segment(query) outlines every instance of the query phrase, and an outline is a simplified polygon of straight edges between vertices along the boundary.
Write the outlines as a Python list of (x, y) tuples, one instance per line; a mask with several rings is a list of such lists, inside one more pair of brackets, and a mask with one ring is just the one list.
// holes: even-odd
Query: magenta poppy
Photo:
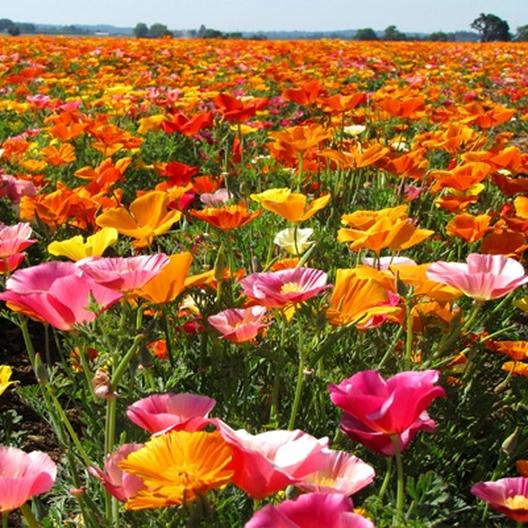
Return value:
[(528, 478), (524, 477), (513, 477), (500, 479), (496, 481), (481, 482), (474, 485), (470, 490), (474, 495), (488, 503), (490, 507), (516, 521), (522, 523), (528, 522)]
[[(93, 321), (99, 313), (107, 309), (120, 299), (123, 295), (97, 283), (92, 279), (83, 275), (81, 271), (73, 263), (65, 262), (48, 262), (46, 263), (16, 271), (6, 282), (6, 291), (0, 294), (0, 300), (4, 300), (11, 309), (22, 313), (30, 317), (50, 324), (60, 330), (71, 330), (77, 325)], [(98, 309), (94, 311), (94, 301)]]
[(118, 257), (114, 258), (96, 257), (90, 257), (80, 260), (76, 264), (82, 272), (90, 277), (98, 283), (111, 289), (125, 293), (138, 289), (145, 285), (148, 281), (157, 275), (169, 262), (168, 256), (162, 253), (157, 254), (132, 257)]
[(375, 451), (391, 457), (395, 454), (394, 438), (397, 442), (400, 453), (405, 450), (418, 431), (423, 430), (431, 432), (435, 429), (436, 424), (425, 411), (437, 397), (445, 396), (445, 390), (440, 386), (436, 385), (439, 375), (436, 370), (401, 372), (386, 380), (377, 371), (369, 370), (360, 372), (336, 385), (329, 385), (330, 397), (333, 403), (343, 411), (340, 422), (341, 431)]
[(344, 495), (338, 494), (309, 493), (301, 496), (294, 500), (285, 501), (277, 505), (268, 505), (255, 513), (248, 523), (247, 522), (244, 528), (374, 528), (373, 522), (354, 512), (352, 501)]
[(246, 295), (265, 307), (279, 308), (300, 303), (313, 297), (331, 287), (327, 282), (327, 274), (317, 269), (299, 267), (286, 269), (274, 272), (253, 273), (242, 280), (241, 285)]
[(182, 430), (190, 432), (201, 430), (209, 423), (208, 414), (216, 404), (215, 400), (206, 396), (184, 393), (173, 394), (169, 393), (153, 395), (140, 400), (128, 407), (127, 416), (135, 424), (151, 433), (162, 433), (174, 430)]

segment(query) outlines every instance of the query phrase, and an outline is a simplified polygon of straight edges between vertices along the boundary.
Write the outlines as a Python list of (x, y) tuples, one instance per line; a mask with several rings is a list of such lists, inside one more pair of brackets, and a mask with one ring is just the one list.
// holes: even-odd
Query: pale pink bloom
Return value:
[(187, 393), (168, 393), (149, 396), (136, 402), (127, 408), (127, 416), (135, 424), (151, 433), (162, 433), (174, 430), (182, 430), (190, 432), (201, 430), (209, 423), (208, 414), (216, 404), (215, 400), (206, 396)]
[(430, 265), (427, 271), (427, 276), (430, 280), (440, 283), (449, 285), (459, 289), (466, 295), (478, 301), (485, 301), (499, 298), (506, 295), (522, 285), (528, 282), (528, 278), (522, 265), (514, 259), (499, 255), (493, 255), (472, 253), (468, 256), (465, 263), (437, 262)]
[(371, 484), (375, 476), (375, 472), (372, 466), (369, 465), (359, 458), (343, 451), (328, 450), (328, 457), (326, 466), (315, 472), (307, 475), (298, 482), (296, 486), (306, 492), (333, 493), (340, 493), (346, 495), (352, 495), (368, 485)]
[(241, 285), (246, 295), (265, 307), (280, 308), (290, 305), (299, 303), (311, 298), (332, 286), (327, 283), (327, 274), (317, 269), (298, 267), (300, 268), (291, 268), (274, 272), (253, 273), (242, 280)]
[(132, 453), (144, 447), (143, 444), (129, 443), (131, 444), (125, 444), (120, 447), (113, 453), (107, 455), (104, 464), (104, 471), (94, 465), (87, 469), (91, 475), (99, 479), (102, 484), (108, 492), (120, 501), (125, 502), (130, 498), (135, 496), (138, 492), (145, 488), (143, 480), (136, 476), (128, 473), (119, 468), (119, 463), (126, 458)]
[(362, 257), (362, 263), (367, 266), (379, 269), (379, 270), (384, 271), (388, 270), (392, 265), (416, 265), (415, 261), (407, 257), (391, 256), (387, 256), (383, 257), (380, 257), (376, 265), (376, 259), (367, 257)]
[(96, 257), (90, 257), (80, 260), (76, 264), (84, 273), (100, 284), (112, 289), (123, 293), (132, 291), (140, 288), (159, 273), (169, 262), (169, 258), (163, 252), (158, 254), (132, 257), (118, 257), (114, 258)]
[(56, 465), (46, 453), (38, 451), (34, 451), (28, 454), (21, 450), (13, 447), (0, 446), (0, 512), (9, 512), (23, 505), (32, 497), (49, 491), (55, 482), (57, 471)]
[(31, 181), (15, 178), (14, 176), (0, 173), (0, 197), (6, 196), (9, 200), (15, 204), (18, 204), (23, 196), (27, 196), (32, 197), (36, 195), (36, 189), (34, 185)]
[[(11, 309), (21, 312), (35, 319), (46, 322), (60, 330), (72, 330), (75, 325), (93, 321), (99, 313), (110, 307), (121, 298), (121, 294), (98, 284), (90, 278), (83, 275), (79, 269), (73, 263), (65, 262), (48, 262), (39, 265), (16, 271), (6, 282), (6, 291), (0, 294), (0, 300), (4, 300)], [(98, 306), (98, 312), (94, 311), (91, 306), (94, 301)]]
[(32, 229), (28, 223), (21, 223), (11, 226), (0, 224), (0, 273), (10, 272), (17, 268), (24, 258), (26, 254), (22, 251), (37, 241), (30, 239), (32, 233)]
[(425, 411), (437, 397), (445, 396), (445, 390), (436, 384), (440, 373), (434, 370), (401, 372), (385, 380), (376, 370), (366, 370), (358, 373), (336, 385), (329, 385), (330, 397), (333, 403), (343, 411), (339, 427), (344, 433), (373, 450), (388, 456), (392, 456), (396, 453), (391, 437), (396, 439), (400, 452), (406, 449), (418, 431), (423, 430), (430, 432), (434, 431), (436, 424)]
[(245, 528), (374, 528), (373, 522), (354, 512), (352, 501), (347, 497), (341, 494), (310, 493), (301, 496), (294, 500), (285, 501), (277, 505), (268, 505), (255, 513), (248, 523), (246, 523)]
[(496, 481), (481, 482), (476, 484), (471, 488), (471, 492), (476, 496), (488, 503), (490, 507), (500, 512), (514, 520), (520, 523), (524, 523), (528, 522), (528, 478), (524, 477), (513, 477), (500, 479)]
[(209, 324), (222, 333), (222, 337), (228, 340), (236, 343), (240, 343), (252, 340), (257, 336), (260, 329), (267, 325), (262, 322), (267, 310), (266, 307), (260, 306), (253, 306), (253, 307), (242, 309), (227, 309), (215, 315), (207, 317)]
[(228, 190), (224, 188), (221, 188), (213, 193), (204, 193), (200, 195), (200, 201), (205, 205), (209, 207), (219, 207), (226, 203), (230, 199)]
[(305, 476), (318, 470), (326, 465), (328, 458), (327, 450), (328, 438), (318, 439), (300, 430), (289, 431), (281, 430), (275, 430), (253, 435), (244, 430), (234, 430), (219, 419), (213, 421), (217, 426), (225, 441), (232, 447), (233, 455), (231, 467), (234, 471), (233, 483), (253, 498), (260, 499), (273, 494), (289, 485), (297, 482)]

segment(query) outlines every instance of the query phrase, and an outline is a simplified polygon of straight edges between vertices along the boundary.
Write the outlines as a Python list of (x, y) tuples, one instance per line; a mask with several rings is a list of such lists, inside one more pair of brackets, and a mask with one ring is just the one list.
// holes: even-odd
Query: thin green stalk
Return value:
[(27, 324), (27, 319), (23, 316), (19, 316), (20, 325), (19, 325), (22, 332), (23, 338), (25, 345), (33, 370), (35, 370), (35, 351), (32, 343)]
[(130, 362), (137, 352), (140, 344), (144, 337), (141, 333), (140, 335), (137, 335), (129, 350), (125, 355), (114, 371), (111, 381), (111, 385), (110, 390), (114, 392), (121, 378), (124, 374)]
[(392, 461), (393, 461), (392, 457), (388, 457), (390, 458), (387, 458), (387, 467), (384, 479), (381, 486), (380, 490), (378, 494), (378, 498), (381, 500), (384, 496), (387, 490), (390, 479), (392, 475)]
[(89, 364), (86, 355), (86, 351), (84, 347), (79, 347), (79, 356), (81, 365), (86, 382), (93, 401), (97, 400), (95, 394), (92, 384), (92, 377)]
[(391, 343), (387, 349), (384, 355), (378, 364), (376, 368), (376, 370), (381, 370), (390, 356), (391, 354), (394, 350), (403, 331), (403, 326), (399, 326), (398, 330), (397, 330), (392, 342)]
[(394, 447), (397, 473), (397, 484), (396, 507), (395, 515), (393, 518), (393, 526), (397, 527), (401, 523), (403, 514), (405, 497), (404, 496), (404, 480), (403, 465), (401, 456), (399, 440), (397, 436), (395, 435), (390, 437)]
[(279, 357), (275, 358), (273, 366), (276, 369), (273, 384), (269, 419), (270, 423), (278, 423), (278, 408), (279, 402), (281, 374), (282, 364), (282, 360), (285, 356), (284, 349), (286, 329), (286, 319), (283, 313), (281, 316), (281, 331), (279, 347), (278, 349)]
[(9, 513), (7, 512), (3, 512), (2, 517), (2, 528), (8, 528), (8, 521)]
[(304, 380), (305, 374), (304, 375), (305, 363), (304, 349), (303, 342), (303, 330), (299, 318), (298, 331), (298, 338), (299, 342), (298, 349), (298, 371), (294, 399), (288, 424), (288, 429), (290, 430), (294, 429), (296, 417), (300, 404)]
[(411, 361), (413, 349), (413, 337), (414, 339), (413, 328), (412, 306), (410, 300), (406, 298), (405, 302), (406, 324), (406, 331), (405, 354), (405, 363), (409, 364)]
[(69, 420), (58, 399), (49, 386), (45, 386), (46, 389), (49, 395), (57, 413), (62, 423), (65, 427), (80, 456), (83, 460), (87, 467), (92, 464), (82, 445)]
[(163, 306), (162, 313), (162, 321), (166, 344), (170, 363), (173, 368), (175, 367), (175, 358), (174, 360), (175, 353), (173, 345), (173, 338), (171, 330), (169, 325), (167, 313), (167, 308)]
[(46, 363), (47, 365), (51, 365), (51, 358), (50, 345), (49, 324), (44, 324), (45, 340), (45, 353)]
[(41, 525), (39, 524), (30, 508), (26, 502), (25, 504), (20, 507), (20, 509), (28, 526), (31, 528), (40, 528)]

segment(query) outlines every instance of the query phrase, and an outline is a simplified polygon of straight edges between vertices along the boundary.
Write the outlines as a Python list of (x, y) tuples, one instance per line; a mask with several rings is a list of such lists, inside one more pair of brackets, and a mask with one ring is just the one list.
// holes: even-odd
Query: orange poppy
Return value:
[(224, 231), (235, 229), (243, 226), (255, 219), (261, 214), (261, 211), (250, 212), (244, 205), (229, 205), (224, 207), (216, 208), (210, 207), (199, 210), (193, 210), (189, 211), (190, 215), (204, 221), (217, 228)]
[(492, 341), (486, 344), (486, 348), (493, 351), (506, 355), (515, 361), (523, 361), (528, 359), (528, 341)]
[(147, 299), (154, 304), (165, 304), (174, 300), (185, 289), (185, 281), (192, 262), (192, 256), (189, 251), (169, 256), (169, 263), (153, 278), (140, 289), (135, 292), (138, 295)]
[(75, 149), (71, 144), (67, 143), (63, 143), (58, 147), (51, 145), (40, 150), (45, 157), (47, 163), (53, 166), (60, 166), (69, 164), (76, 160), (76, 156)]
[(432, 188), (435, 193), (446, 187), (458, 191), (463, 192), (467, 191), (485, 179), (491, 173), (492, 168), (489, 164), (480, 162), (469, 162), (462, 165), (458, 166), (451, 170), (439, 170), (431, 172), (431, 177), (436, 180)]
[(280, 153), (284, 151), (287, 155), (294, 156), (298, 153), (303, 154), (310, 149), (317, 147), (323, 141), (331, 136), (330, 132), (319, 125), (301, 125), (287, 128), (280, 131), (270, 133), (270, 137), (274, 140), (273, 146), (275, 152)]
[(95, 219), (98, 226), (105, 227), (115, 227), (120, 233), (135, 239), (132, 243), (134, 247), (141, 248), (149, 246), (155, 237), (165, 233), (181, 218), (181, 211), (169, 211), (167, 207), (169, 200), (168, 194), (161, 191), (150, 191), (133, 201), (130, 205), (128, 210), (123, 207), (110, 208)]
[(446, 229), (447, 234), (451, 236), (456, 236), (470, 243), (478, 241), (485, 235), (488, 230), (491, 218), (488, 214), (483, 214), (475, 216), (467, 213), (463, 213), (456, 216), (447, 224)]
[(503, 229), (501, 230), (497, 230), (485, 236), (482, 242), (480, 250), (481, 253), (490, 254), (501, 254), (507, 256), (513, 257), (520, 254), (528, 248), (528, 241), (525, 235), (508, 229)]
[(528, 377), (528, 364), (516, 361), (509, 361), (511, 362), (506, 362), (502, 365), (501, 369), (515, 376), (519, 376)]

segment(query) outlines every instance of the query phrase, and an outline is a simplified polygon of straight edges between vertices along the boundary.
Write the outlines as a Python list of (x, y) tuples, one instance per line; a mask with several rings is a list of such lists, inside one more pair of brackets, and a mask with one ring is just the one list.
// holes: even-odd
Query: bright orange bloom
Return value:
[(378, 105), (389, 114), (393, 117), (398, 117), (402, 118), (415, 119), (419, 118), (423, 116), (423, 112), (421, 112), (424, 108), (424, 96), (405, 96), (403, 97), (387, 97), (379, 101)]
[(327, 194), (315, 199), (309, 205), (307, 202), (307, 196), (300, 193), (294, 193), (286, 188), (277, 188), (268, 190), (258, 194), (251, 194), (251, 198), (261, 204), (263, 208), (267, 209), (292, 222), (298, 223), (309, 219), (322, 209), (329, 203), (331, 196)]
[(505, 371), (510, 373), (515, 376), (519, 376), (528, 377), (528, 364), (516, 361), (512, 361), (510, 362), (506, 362), (502, 365), (501, 369)]
[(460, 108), (461, 114), (469, 116), (463, 119), (463, 122), (469, 124), (474, 124), (483, 129), (488, 129), (499, 125), (509, 120), (515, 113), (515, 109), (509, 109), (495, 102), (488, 101), (484, 104), (479, 102), (472, 102)]
[(354, 213), (342, 216), (342, 223), (350, 227), (338, 229), (338, 242), (348, 242), (351, 250), (364, 249), (369, 249), (379, 254), (383, 248), (398, 250), (407, 249), (425, 240), (435, 232), (430, 230), (418, 229), (412, 220), (407, 217), (407, 205), (376, 211), (358, 211)]
[(517, 216), (523, 219), (528, 219), (528, 197), (524, 196), (519, 196), (514, 200), (514, 204), (516, 216)]
[(334, 161), (339, 168), (362, 168), (370, 166), (383, 158), (388, 154), (390, 149), (378, 143), (373, 143), (365, 149), (360, 146), (355, 145), (350, 151), (342, 151), (326, 150), (321, 152), (321, 156), (328, 158)]
[(170, 262), (152, 279), (148, 282), (139, 290), (134, 293), (147, 299), (154, 304), (165, 304), (174, 300), (185, 289), (185, 282), (192, 260), (192, 256), (189, 251), (169, 256)]
[(46, 159), (47, 163), (53, 166), (60, 166), (69, 164), (76, 160), (76, 156), (75, 149), (71, 144), (67, 143), (62, 143), (58, 148), (53, 145), (43, 148), (41, 152), (43, 153)]
[(372, 268), (370, 272), (364, 268), (353, 268), (351, 269), (338, 269), (336, 275), (336, 282), (332, 294), (327, 312), (327, 317), (330, 323), (335, 326), (343, 326), (351, 324), (363, 324), (375, 316), (396, 317), (400, 314), (401, 308), (394, 306), (390, 304), (389, 290), (384, 285), (385, 278), (383, 274)]
[(110, 208), (95, 219), (98, 226), (105, 227), (115, 227), (119, 233), (134, 238), (133, 246), (140, 248), (149, 246), (155, 237), (166, 233), (181, 217), (181, 211), (168, 211), (167, 206), (169, 199), (168, 194), (160, 191), (150, 191), (133, 201), (130, 205), (128, 210), (123, 207)]
[(227, 468), (232, 458), (232, 450), (218, 432), (204, 432), (173, 431), (153, 438), (145, 443), (144, 447), (132, 453), (118, 464), (121, 469), (142, 479), (145, 487), (126, 501), (126, 508), (132, 510), (166, 507), (193, 501), (197, 496), (205, 494), (209, 490), (223, 487), (231, 481), (233, 470)]
[(318, 80), (314, 80), (303, 83), (298, 89), (285, 89), (282, 93), (282, 95), (286, 100), (295, 102), (302, 105), (307, 105), (315, 103), (318, 99), (319, 95), (325, 90), (320, 84)]
[(461, 238), (470, 243), (480, 240), (487, 232), (491, 218), (489, 215), (485, 214), (475, 216), (467, 213), (463, 213), (458, 215), (451, 220), (446, 227), (446, 232), (451, 236), (456, 236)]
[(287, 128), (280, 131), (270, 133), (270, 136), (274, 141), (273, 145), (274, 151), (279, 152), (283, 151), (288, 155), (293, 157), (298, 153), (302, 154), (309, 150), (318, 146), (321, 142), (330, 137), (330, 132), (319, 125), (301, 125)]
[(523, 361), (528, 359), (528, 341), (492, 341), (486, 344), (486, 348), (506, 355), (515, 361)]
[(492, 172), (492, 168), (488, 163), (474, 162), (471, 162), (458, 166), (451, 170), (445, 171), (438, 170), (431, 173), (431, 177), (436, 179), (432, 189), (435, 192), (447, 187), (462, 192), (467, 191), (485, 179)]
[(190, 215), (201, 220), (205, 221), (211, 225), (221, 230), (232, 230), (243, 226), (255, 219), (261, 214), (261, 211), (250, 212), (244, 205), (230, 205), (217, 208), (210, 207), (199, 210), (193, 210), (189, 211)]
[(497, 230), (485, 236), (482, 242), (480, 250), (481, 253), (492, 254), (501, 254), (507, 256), (514, 257), (523, 253), (528, 247), (528, 238), (523, 234), (506, 229), (501, 230)]
[(123, 179), (123, 176), (126, 170), (129, 166), (132, 160), (130, 157), (124, 157), (114, 163), (110, 158), (106, 159), (94, 168), (87, 166), (78, 169), (74, 174), (79, 178), (90, 180), (90, 183), (86, 186), (90, 193), (97, 193), (102, 191), (106, 191), (110, 188), (117, 182)]

